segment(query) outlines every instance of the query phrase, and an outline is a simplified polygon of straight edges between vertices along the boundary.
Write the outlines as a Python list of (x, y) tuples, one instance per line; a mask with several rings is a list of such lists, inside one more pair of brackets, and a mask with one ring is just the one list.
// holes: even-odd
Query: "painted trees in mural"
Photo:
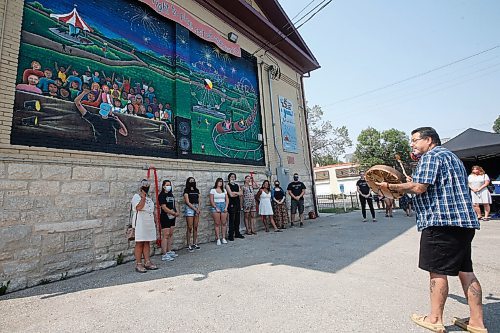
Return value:
[[(263, 164), (263, 148), (258, 138), (261, 131), (257, 86), (256, 59), (249, 57), (236, 57), (223, 52), (216, 46), (200, 39), (180, 24), (163, 18), (145, 4), (130, 0), (99, 1), (95, 0), (40, 0), (25, 3), (21, 41), (11, 142), (15, 144), (59, 148), (98, 151), (149, 156), (176, 157), (182, 140), (188, 140), (189, 158), (228, 161), (253, 164)], [(175, 117), (189, 120), (188, 136), (176, 140)]]

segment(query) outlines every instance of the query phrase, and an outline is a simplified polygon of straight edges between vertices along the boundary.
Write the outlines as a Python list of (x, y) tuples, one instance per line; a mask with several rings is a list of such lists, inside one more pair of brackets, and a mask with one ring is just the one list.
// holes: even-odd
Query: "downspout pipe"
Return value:
[(307, 112), (305, 95), (304, 88), (304, 77), (305, 76), (301, 75), (301, 92), (303, 104), (304, 115), (305, 123), (306, 137), (309, 154), (309, 158), (311, 175), (312, 184), (311, 188), (312, 198), (313, 196), (314, 211), (316, 216), (319, 216), (319, 213), (317, 205), (317, 198), (315, 188), (314, 168), (311, 153), (311, 147), (309, 133)]
[(272, 72), (274, 69), (274, 65), (273, 67), (272, 65), (268, 67), (268, 81), (269, 91), (270, 101), (272, 120), (273, 139), (275, 150), (278, 156), (279, 160), (279, 166), (283, 168), (283, 164), (281, 155), (277, 145), (276, 138), (276, 126), (275, 119), (274, 100), (272, 86)]

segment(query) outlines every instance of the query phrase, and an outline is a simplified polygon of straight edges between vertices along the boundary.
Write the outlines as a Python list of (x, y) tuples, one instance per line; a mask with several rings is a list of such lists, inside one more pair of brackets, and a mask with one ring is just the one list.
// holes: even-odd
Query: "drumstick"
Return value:
[(397, 154), (396, 153), (395, 158), (398, 162), (400, 166), (402, 168), (403, 174), (406, 176), (404, 177), (408, 177), (407, 173), (406, 173), (405, 169), (401, 160), (401, 158), (399, 154)]

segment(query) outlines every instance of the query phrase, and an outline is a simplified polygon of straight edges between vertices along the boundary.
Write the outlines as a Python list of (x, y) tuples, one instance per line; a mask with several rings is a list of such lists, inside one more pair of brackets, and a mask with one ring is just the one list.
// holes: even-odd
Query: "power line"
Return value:
[[(276, 37), (278, 38), (277, 42), (273, 43), (275, 41), (269, 41), (263, 46), (256, 50), (256, 51), (251, 54), (254, 55), (258, 52), (264, 49), (267, 52), (286, 38), (296, 31), (325, 7), (334, 0), (329, 0), (327, 4), (324, 5), (314, 13), (304, 22), (300, 26), (296, 28), (294, 27), (294, 23), (286, 23), (279, 32), (284, 34), (283, 36), (279, 35)], [(312, 9), (296, 21), (295, 24), (299, 22), (303, 19), (318, 7), (328, 0), (324, 0)], [(304, 7), (302, 11), (310, 5), (313, 1)], [(290, 29), (293, 29), (289, 33), (285, 33)], [(268, 45), (274, 43), (270, 47)]]
[(378, 88), (374, 89), (346, 98), (340, 100), (330, 104), (324, 106), (331, 106), (361, 97), (371, 94), (378, 91), (383, 90), (388, 88), (414, 79), (445, 68), (464, 61), (493, 50), (499, 48), (500, 48), (500, 44), (493, 47), (482, 51), (477, 53), (446, 64), (424, 72), (420, 73), (398, 81), (392, 83)]

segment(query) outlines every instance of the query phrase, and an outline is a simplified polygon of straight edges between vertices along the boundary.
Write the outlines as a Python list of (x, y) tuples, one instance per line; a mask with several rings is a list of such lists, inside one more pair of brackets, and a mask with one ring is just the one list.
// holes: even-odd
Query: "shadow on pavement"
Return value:
[(325, 216), (314, 220), (307, 220), (304, 228), (290, 228), (281, 233), (259, 231), (257, 236), (248, 236), (243, 240), (238, 239), (226, 245), (218, 246), (213, 243), (202, 244), (202, 250), (189, 254), (184, 248), (178, 252), (179, 256), (174, 262), (161, 262), (158, 255), (152, 258), (159, 267), (159, 270), (141, 274), (135, 272), (133, 262), (44, 285), (37, 286), (2, 296), (0, 300), (37, 296), (43, 295), (42, 298), (51, 298), (88, 289), (95, 289), (185, 275), (194, 275), (193, 280), (200, 281), (210, 278), (211, 272), (263, 264), (276, 265), (285, 265), (330, 273), (334, 273), (362, 258), (415, 226), (415, 219), (404, 216), (402, 211), (398, 210), (392, 219), (386, 218), (378, 211), (380, 219), (377, 223), (370, 222), (362, 223), (360, 212)]

